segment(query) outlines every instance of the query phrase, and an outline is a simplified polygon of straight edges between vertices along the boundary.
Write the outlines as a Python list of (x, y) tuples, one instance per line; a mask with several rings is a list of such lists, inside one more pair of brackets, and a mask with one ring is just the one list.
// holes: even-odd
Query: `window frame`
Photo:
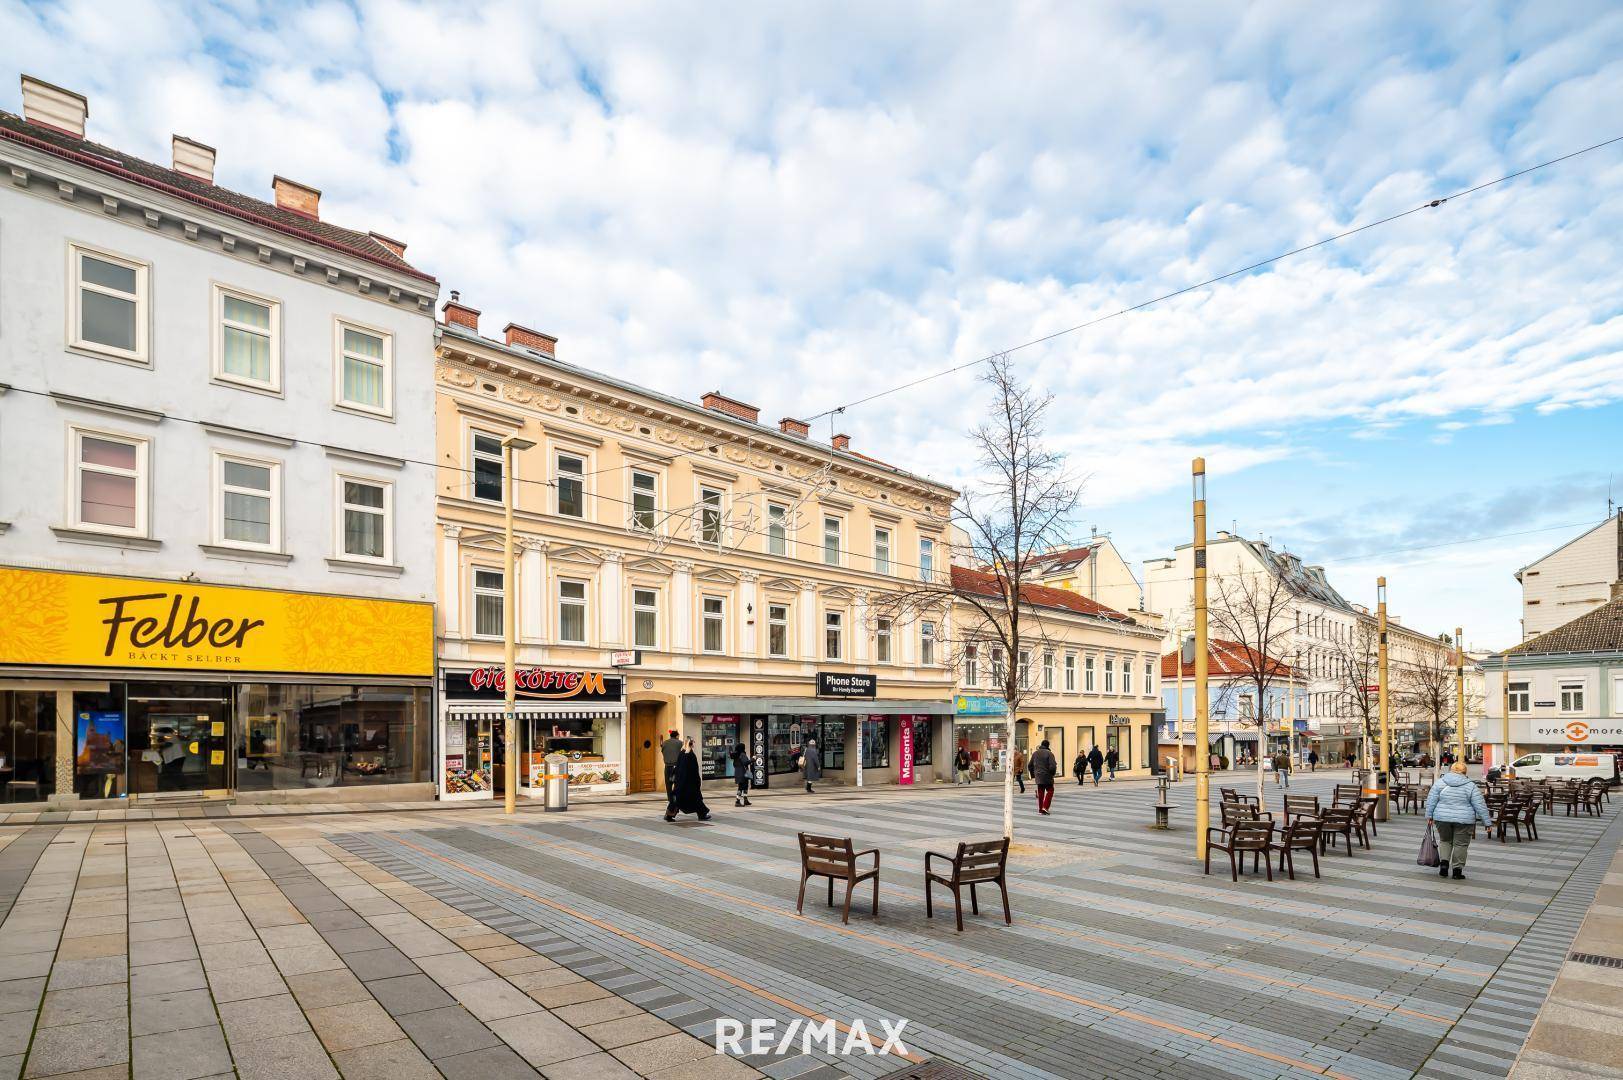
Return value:
[[(505, 456), (502, 445), (503, 436), (490, 431), (470, 427), (468, 431), (469, 497), (480, 502), (498, 505), (504, 504), (507, 481), (505, 473)], [(499, 493), (495, 500), (478, 494), (478, 465), (481, 460), (494, 462), (497, 469)], [(494, 452), (478, 450), (478, 441), (481, 437), (495, 440), (498, 449)]]
[(1066, 652), (1064, 656), (1064, 690), (1068, 693), (1075, 693), (1078, 688), (1078, 666), (1077, 662), (1078, 654), (1074, 652)]
[[(729, 492), (727, 488), (716, 484), (701, 482), (698, 486), (698, 498), (695, 505), (696, 515), (694, 519), (695, 543), (719, 548), (724, 545), (726, 538), (725, 511)], [(711, 530), (706, 517), (713, 512), (715, 516), (713, 537), (706, 535)], [(713, 501), (707, 496), (712, 494), (716, 497)]]
[(920, 633), (920, 665), (932, 667), (936, 665), (936, 643), (937, 639), (935, 622), (931, 620), (921, 620)]
[[(631, 589), (631, 623), (633, 648), (658, 651), (660, 639), (659, 626), (660, 591), (658, 588), (633, 585)], [(652, 616), (652, 639), (646, 643), (640, 639), (638, 617), (645, 614)], [(646, 604), (639, 602), (639, 596), (644, 594), (653, 598), (651, 603)]]
[[(878, 574), (889, 575), (893, 574), (894, 562), (892, 556), (892, 541), (894, 537), (893, 531), (889, 527), (878, 526), (874, 527), (873, 553), (873, 571)], [(883, 545), (880, 544), (883, 537)]]
[(1155, 662), (1153, 658), (1146, 658), (1144, 662), (1143, 685), (1142, 693), (1146, 696), (1151, 696), (1155, 693), (1154, 686), (1154, 664)]
[(1018, 687), (1023, 690), (1028, 690), (1032, 688), (1032, 673), (1031, 669), (1032, 653), (1030, 649), (1022, 649), (1017, 652), (1016, 661), (1019, 667), (1018, 680)]
[(928, 581), (933, 580), (934, 576), (935, 538), (921, 537), (919, 541), (919, 576), (921, 580)]
[(964, 682), (967, 687), (978, 687), (979, 679), (978, 646), (974, 644), (966, 644), (964, 648)]
[(1130, 696), (1134, 693), (1132, 689), (1133, 681), (1133, 657), (1122, 657), (1120, 665), (1121, 671), (1121, 682), (1122, 688), (1121, 693), (1125, 696)]
[[(145, 367), (151, 367), (151, 263), (92, 245), (68, 241), (68, 283), (70, 294), (67, 306), (68, 320), (67, 339), (70, 350)], [(82, 295), (85, 288), (101, 294), (135, 302), (135, 349), (128, 350), (87, 339), (83, 336)], [(136, 290), (133, 295), (85, 281), (82, 272), (83, 255), (133, 271), (136, 275)]]
[(1531, 680), (1513, 681), (1507, 680), (1508, 684), (1507, 691), (1509, 711), (1514, 714), (1524, 714), (1531, 711)]
[[(780, 502), (768, 501), (766, 514), (767, 522), (766, 548), (769, 555), (780, 557), (788, 557), (790, 542), (789, 505)], [(778, 512), (778, 517), (774, 520), (774, 511)]]
[[(395, 546), (394, 481), (362, 474), (334, 471), (334, 558), (376, 565), (393, 565)], [(344, 549), (345, 538), (344, 518), (346, 507), (351, 505), (345, 499), (344, 488), (346, 481), (381, 488), (384, 496), (382, 508), (356, 506), (360, 512), (381, 513), (383, 520), (384, 553), (381, 557), (350, 553)]]
[(1096, 658), (1094, 654), (1087, 654), (1084, 658), (1084, 693), (1096, 693), (1097, 679), (1097, 671)]
[[(821, 561), (825, 565), (838, 567), (843, 565), (844, 517), (824, 512), (820, 540)], [(831, 551), (829, 544), (831, 523), (834, 527), (833, 532), (834, 546)]]
[[(709, 655), (727, 655), (727, 634), (726, 597), (719, 594), (701, 594), (700, 614), (701, 618), (700, 635), (700, 652)], [(708, 632), (712, 624), (717, 627), (717, 648), (710, 648), (707, 639)], [(719, 606), (713, 613), (708, 606), (713, 602)]]
[[(627, 514), (629, 530), (654, 536), (659, 530), (659, 496), (661, 484), (661, 473), (651, 469), (634, 466), (629, 469)], [(638, 498), (646, 496), (651, 501), (649, 508), (645, 512), (638, 507)], [(651, 481), (651, 486), (646, 489), (639, 488), (638, 479), (644, 477)], [(645, 513), (649, 516), (646, 525), (640, 518)]]
[(1115, 694), (1115, 656), (1105, 656), (1103, 667), (1103, 694)]
[[(556, 580), (554, 593), (557, 617), (557, 642), (562, 645), (584, 646), (590, 642), (589, 608), (591, 585), (588, 579), (560, 576)], [(564, 638), (564, 611), (566, 607), (579, 609), (581, 637), (577, 638)], [(580, 587), (582, 594), (578, 597), (565, 597), (563, 588), (567, 585)]]
[[(342, 316), (334, 316), (333, 393), (334, 408), (377, 418), (392, 419), (394, 414), (394, 335), (385, 329)], [(376, 406), (363, 402), (352, 401), (344, 397), (344, 333), (346, 329), (377, 337), (382, 341), (383, 406)], [(366, 357), (364, 362), (373, 363), (372, 358)]]
[(894, 663), (894, 623), (889, 617), (875, 617), (875, 663), (888, 664)]
[[(151, 524), (151, 438), (83, 425), (69, 424), (68, 429), (68, 466), (70, 471), (68, 519), (74, 529), (114, 536), (149, 539)], [(93, 439), (132, 446), (136, 452), (136, 463), (134, 468), (136, 521), (133, 528), (84, 520), (82, 481), (87, 466), (83, 459), (83, 441), (86, 436)], [(127, 477), (126, 471), (113, 466), (89, 465), (90, 472)]]
[(1046, 692), (1053, 692), (1056, 687), (1056, 677), (1055, 652), (1051, 649), (1044, 649), (1041, 660), (1042, 668), (1042, 689)]
[[(824, 660), (839, 661), (844, 660), (844, 634), (843, 611), (825, 610), (823, 627), (824, 635)], [(829, 649), (832, 641), (833, 648)]]
[(1006, 686), (1007, 676), (1006, 658), (1002, 646), (991, 646), (989, 661), (989, 673), (992, 679), (992, 688), (1002, 690)]
[[(766, 643), (767, 657), (785, 659), (791, 656), (792, 611), (789, 603), (778, 603), (768, 602), (767, 607), (767, 638)], [(781, 627), (783, 634), (783, 647), (781, 651), (774, 651), (772, 645), (773, 631)], [(782, 612), (781, 619), (776, 616), (775, 612)]]
[(1586, 709), (1586, 697), (1587, 683), (1582, 681), (1564, 681), (1557, 684), (1557, 692), (1559, 711), (1564, 714), (1581, 713)]
[[(213, 381), (233, 387), (280, 396), (283, 392), (283, 368), (281, 320), (282, 301), (216, 280), (211, 285), (211, 323), (212, 337), (211, 376)], [(266, 332), (270, 368), (269, 379), (262, 381), (225, 371), (224, 333), (227, 328), (224, 306), (227, 296), (268, 308), (269, 326)], [(242, 326), (244, 332), (259, 333), (259, 328)]]
[[(280, 553), (284, 551), (282, 479), (282, 461), (217, 450), (212, 454), (212, 525), (213, 543), (218, 546), (249, 551)], [(265, 497), (270, 503), (269, 540), (264, 544), (228, 539), (225, 534), (225, 498), (227, 487), (224, 477), (225, 466), (230, 463), (269, 470), (269, 489), (261, 494), (251, 489), (240, 489), (245, 493)]]
[[(503, 640), (505, 636), (506, 604), (505, 571), (501, 568), (471, 563), (469, 570), (470, 619), (469, 638), (480, 640)], [(501, 628), (493, 633), (482, 633), (479, 628), (479, 599), (495, 597)], [(493, 574), (502, 584), (494, 589), (479, 584), (480, 573)]]
[[(587, 506), (586, 475), (588, 471), (589, 461), (587, 455), (575, 450), (554, 447), (551, 456), (551, 476), (553, 488), (553, 512), (555, 516), (568, 518), (578, 521), (588, 521)], [(566, 457), (579, 463), (579, 471), (571, 475), (570, 481), (577, 485), (579, 513), (572, 514), (563, 510), (563, 485), (565, 481), (561, 462)]]

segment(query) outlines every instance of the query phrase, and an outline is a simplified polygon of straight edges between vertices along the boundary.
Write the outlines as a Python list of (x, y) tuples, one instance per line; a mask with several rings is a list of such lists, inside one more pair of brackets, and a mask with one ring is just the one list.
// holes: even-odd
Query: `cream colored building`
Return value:
[(1552, 630), (1595, 609), (1611, 599), (1614, 585), (1623, 579), (1623, 514), (1614, 514), (1605, 521), (1517, 571), (1515, 576), (1523, 588), (1522, 636), (1524, 640)]
[(1130, 612), (1141, 621), (1150, 613), (1145, 610), (1143, 587), (1110, 538), (1096, 533), (1085, 543), (1055, 548), (1032, 559), (1034, 578), (1042, 585), (1074, 592), (1118, 612)]
[(872, 617), (870, 599), (948, 570), (946, 531), (954, 490), (860, 454), (840, 435), (830, 445), (812, 441), (803, 422), (761, 425), (755, 407), (713, 391), (694, 404), (558, 361), (553, 338), (510, 323), (499, 341), (478, 335), (478, 313), (453, 294), (440, 329), (437, 370), (441, 786), (446, 797), (489, 798), (504, 750), (500, 736), (503, 566), (501, 442), (510, 437), (535, 444), (515, 453), (518, 701), (526, 780), (543, 772), (537, 749), (566, 753), (572, 793), (656, 790), (665, 786), (658, 745), (672, 729), (695, 741), (707, 779), (731, 785), (730, 747), (745, 745), (756, 783), (797, 783), (790, 762), (809, 736), (818, 738), (827, 779), (853, 784), (929, 782), (950, 756), (953, 677), (941, 641), (947, 629), (926, 618), (903, 625)]

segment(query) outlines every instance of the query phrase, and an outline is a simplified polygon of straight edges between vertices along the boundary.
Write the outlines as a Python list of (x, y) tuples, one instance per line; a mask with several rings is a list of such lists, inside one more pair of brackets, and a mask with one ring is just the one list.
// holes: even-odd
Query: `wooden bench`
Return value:
[[(802, 833), (798, 833), (802, 862), (802, 875), (796, 914), (802, 914), (807, 881), (812, 877), (821, 876), (828, 878), (828, 906), (833, 907), (835, 880), (847, 883), (842, 921), (848, 924), (854, 887), (864, 881), (873, 879), (873, 916), (877, 919), (879, 912), (879, 874), (880, 854), (877, 848), (855, 853), (850, 838), (823, 837)], [(873, 868), (863, 870), (858, 868), (858, 860), (869, 855), (873, 856)]]
[[(938, 883), (948, 887), (953, 893), (958, 932), (963, 930), (961, 890), (967, 887), (971, 895), (972, 914), (979, 914), (976, 887), (980, 884), (995, 884), (999, 887), (1003, 903), (1006, 925), (1012, 924), (1006, 881), (1006, 867), (1009, 841), (1006, 837), (999, 840), (959, 844), (953, 858), (937, 852), (925, 852), (925, 881), (927, 918), (933, 918), (932, 884)], [(951, 875), (943, 875), (932, 870), (932, 860), (940, 860), (951, 865)]]

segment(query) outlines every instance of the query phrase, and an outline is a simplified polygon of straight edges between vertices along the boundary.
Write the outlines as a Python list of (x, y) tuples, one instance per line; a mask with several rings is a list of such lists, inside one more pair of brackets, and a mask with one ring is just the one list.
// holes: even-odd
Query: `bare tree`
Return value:
[[(1457, 684), (1453, 651), (1420, 650), (1418, 660), (1401, 666), (1396, 673), (1396, 699), (1402, 708), (1420, 717), (1427, 726), (1434, 753), (1434, 782), (1440, 774), (1442, 750), (1455, 737), (1457, 725)], [(1479, 696), (1466, 691), (1466, 713), (1474, 713), (1476, 706), (1473, 699)], [(1439, 640), (1447, 642), (1449, 638), (1444, 634)]]
[(1379, 634), (1374, 622), (1367, 618), (1358, 618), (1351, 634), (1337, 643), (1329, 658), (1332, 667), (1331, 678), (1336, 687), (1332, 692), (1344, 712), (1360, 719), (1362, 735), (1362, 766), (1372, 768), (1370, 748), (1379, 742), (1379, 700), (1378, 693), (1379, 671)]
[(1264, 799), (1264, 771), (1271, 690), (1291, 677), (1291, 669), (1280, 659), (1289, 648), (1294, 631), (1292, 616), (1293, 593), (1278, 574), (1239, 573), (1217, 577), (1209, 614), (1212, 636), (1238, 644), (1243, 653), (1239, 671), (1231, 681), (1242, 695), (1255, 695), (1251, 719), (1257, 730), (1256, 780), (1259, 803)]
[[(980, 470), (977, 481), (967, 485), (952, 513), (959, 534), (952, 553), (952, 564), (964, 568), (955, 587), (952, 571), (872, 600), (871, 612), (900, 624), (955, 611), (948, 652), (956, 664), (971, 650), (1000, 650), (1005, 661), (994, 682), (1006, 708), (1006, 743), (1012, 767), (1017, 717), (1021, 704), (1035, 693), (1028, 667), (1022, 671), (1021, 653), (1037, 656), (1048, 642), (1040, 609), (1029, 602), (1029, 589), (1038, 582), (1033, 558), (1062, 540), (1080, 498), (1080, 488), (1067, 473), (1063, 457), (1045, 444), (1046, 413), (1053, 398), (1036, 392), (1018, 377), (1007, 354), (991, 358), (981, 380), (993, 393), (989, 417), (969, 434)], [(1014, 769), (1006, 768), (1004, 777), (1004, 835), (1013, 839)]]

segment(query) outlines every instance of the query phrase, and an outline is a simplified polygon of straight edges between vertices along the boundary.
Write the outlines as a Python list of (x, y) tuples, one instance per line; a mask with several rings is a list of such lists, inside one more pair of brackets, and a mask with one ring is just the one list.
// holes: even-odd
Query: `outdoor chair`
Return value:
[(1306, 850), (1311, 856), (1315, 878), (1320, 878), (1319, 855), (1320, 821), (1316, 818), (1299, 816), (1289, 823), (1271, 847), (1279, 853), (1280, 869), (1287, 871), (1290, 880), (1295, 880), (1294, 869), (1294, 851)]
[(1605, 792), (1605, 782), (1598, 778), (1592, 778), (1585, 783), (1582, 796), (1585, 811), (1599, 816), (1604, 814), (1602, 803)]
[(1418, 787), (1414, 784), (1405, 781), (1398, 784), (1393, 785), (1389, 793), (1390, 803), (1402, 813), (1406, 806), (1410, 812), (1419, 813), (1421, 800)]
[(1287, 828), (1296, 817), (1318, 818), (1321, 812), (1318, 796), (1305, 795), (1297, 796), (1287, 794), (1284, 798), (1284, 812), (1285, 824)]
[(1246, 802), (1225, 802), (1220, 805), (1220, 810), (1223, 830), (1228, 830), (1241, 821), (1254, 820), (1272, 820), (1271, 814), (1264, 814), (1254, 804)]
[(1210, 856), (1213, 849), (1228, 853), (1231, 865), (1231, 880), (1237, 882), (1238, 867), (1247, 852), (1253, 857), (1252, 873), (1257, 872), (1259, 861), (1269, 881), (1273, 881), (1271, 859), (1274, 825), (1271, 820), (1248, 819), (1236, 822), (1231, 830), (1208, 828), (1207, 847), (1205, 858), (1205, 873), (1210, 874)]
[(1338, 783), (1334, 787), (1332, 806), (1352, 805), (1363, 796), (1362, 788), (1355, 784), (1342, 784)]
[(1522, 839), (1520, 820), (1525, 800), (1511, 795), (1492, 808), (1493, 812), (1492, 822), (1489, 827), (1489, 835), (1496, 836), (1502, 844), (1507, 841), (1507, 831), (1513, 829), (1519, 843)]
[[(972, 914), (979, 914), (976, 887), (980, 884), (997, 885), (1002, 896), (1006, 925), (1012, 924), (1006, 882), (1006, 868), (1009, 840), (1005, 837), (998, 840), (970, 843), (960, 842), (953, 858), (937, 852), (926, 852), (925, 882), (927, 918), (933, 918), (931, 884), (938, 883), (949, 888), (953, 894), (958, 932), (963, 932), (961, 890), (967, 887), (971, 898)], [(932, 860), (940, 860), (951, 865), (951, 874), (945, 875), (931, 871)]]
[(1321, 854), (1334, 847), (1337, 837), (1345, 838), (1347, 856), (1352, 857), (1352, 833), (1354, 828), (1353, 809), (1348, 807), (1332, 807), (1323, 811), (1319, 819), (1319, 837)]
[(1369, 837), (1373, 835), (1378, 836), (1375, 821), (1375, 812), (1379, 800), (1372, 798), (1360, 798), (1355, 805), (1350, 807), (1353, 830), (1357, 833), (1360, 843), (1366, 850), (1370, 849)]
[(1566, 816), (1576, 816), (1579, 807), (1583, 802), (1583, 795), (1579, 781), (1568, 781), (1554, 788), (1553, 795), (1553, 802), (1564, 806)]
[(1539, 839), (1536, 823), (1536, 817), (1540, 808), (1540, 800), (1535, 797), (1530, 797), (1523, 804), (1520, 816), (1520, 824), (1528, 830), (1529, 838), (1535, 841)]
[[(798, 834), (802, 861), (802, 874), (796, 914), (802, 914), (807, 881), (812, 877), (821, 876), (828, 878), (828, 906), (834, 906), (834, 882), (839, 879), (847, 884), (842, 922), (848, 924), (854, 887), (870, 878), (873, 882), (873, 916), (877, 919), (879, 912), (879, 873), (880, 855), (878, 849), (855, 852), (850, 838), (817, 837), (803, 832)], [(859, 870), (858, 860), (869, 855), (874, 856), (872, 869)]]

